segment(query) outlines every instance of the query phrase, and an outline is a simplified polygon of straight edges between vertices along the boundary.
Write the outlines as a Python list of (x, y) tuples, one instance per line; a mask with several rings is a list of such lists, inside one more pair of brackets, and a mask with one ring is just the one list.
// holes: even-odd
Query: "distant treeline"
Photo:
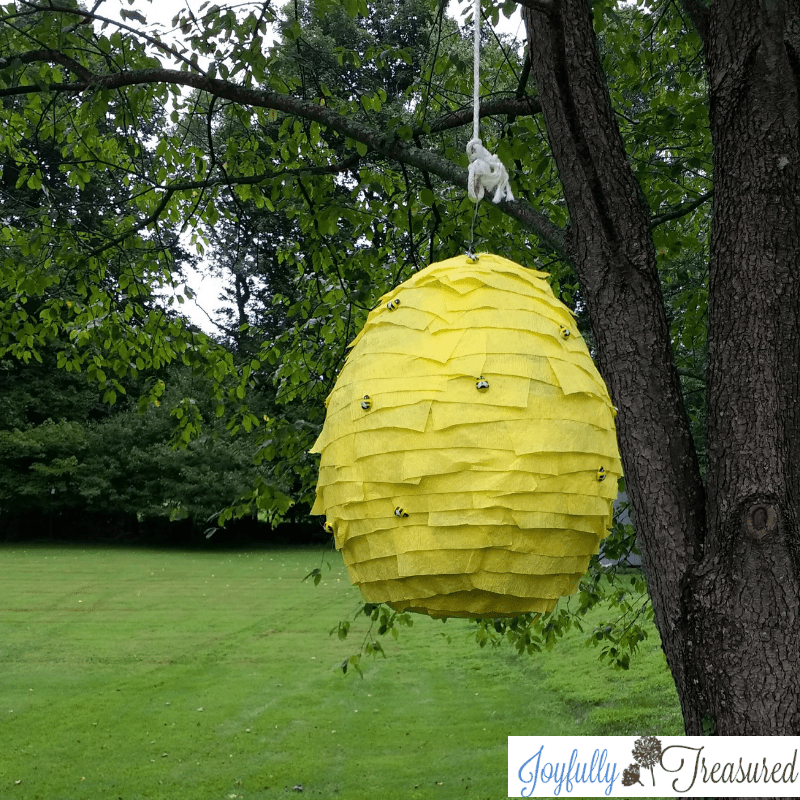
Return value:
[[(216, 516), (250, 490), (260, 474), (254, 463), (255, 446), (246, 435), (231, 436), (223, 424), (209, 426), (197, 440), (182, 448), (174, 448), (170, 441), (176, 426), (169, 413), (172, 397), (194, 396), (199, 404), (210, 402), (204, 387), (191, 385), (197, 378), (176, 368), (171, 369), (162, 403), (140, 414), (135, 398), (119, 397), (113, 407), (101, 401), (97, 390), (82, 377), (57, 369), (51, 353), (42, 362), (25, 365), (10, 359), (0, 360), (0, 541), (41, 540), (91, 541), (214, 546), (278, 543), (301, 544), (328, 540), (321, 526), (308, 518), (305, 506), (291, 509), (288, 522), (274, 529), (251, 513), (216, 530)], [(216, 419), (212, 412), (205, 419)]]

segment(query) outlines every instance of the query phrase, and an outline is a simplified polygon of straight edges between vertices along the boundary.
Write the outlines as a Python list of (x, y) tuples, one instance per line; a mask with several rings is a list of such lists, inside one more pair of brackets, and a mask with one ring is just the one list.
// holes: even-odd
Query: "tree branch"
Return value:
[(276, 170), (272, 172), (251, 176), (232, 176), (226, 175), (220, 178), (195, 181), (176, 182), (165, 186), (154, 187), (154, 189), (174, 192), (208, 188), (218, 186), (257, 185), (279, 177), (292, 176), (304, 177), (312, 175), (335, 174), (355, 168), (360, 160), (359, 154), (354, 154), (343, 161), (324, 166)]
[(54, 62), (66, 67), (70, 70), (82, 80), (89, 81), (94, 77), (90, 71), (74, 59), (60, 51), (45, 49), (39, 50), (30, 51), (8, 58), (4, 58), (0, 59), (0, 70), (7, 68), (12, 65), (14, 61), (18, 60), (22, 63), (47, 62)]
[(649, 225), (650, 231), (668, 221), (680, 218), (690, 213), (695, 209), (713, 197), (713, 190), (706, 193), (695, 200), (663, 214), (651, 218)]
[(529, 51), (526, 47), (526, 53), (522, 71), (519, 80), (517, 90), (515, 94), (516, 98), (521, 100), (525, 95), (525, 91), (531, 70), (531, 60)]
[(153, 213), (130, 228), (107, 242), (91, 251), (86, 258), (92, 258), (101, 254), (111, 248), (121, 243), (130, 236), (136, 233), (151, 224), (155, 223), (166, 208), (175, 191), (174, 189), (168, 188), (158, 206)]
[[(399, 139), (395, 131), (382, 131), (342, 115), (325, 105), (264, 90), (247, 88), (231, 82), (190, 72), (158, 68), (107, 74), (93, 74), (91, 78), (67, 84), (53, 84), (48, 87), (24, 86), (0, 90), (0, 97), (16, 94), (41, 92), (45, 90), (56, 91), (82, 92), (88, 90), (112, 89), (151, 84), (171, 84), (191, 87), (245, 106), (268, 108), (316, 122), (367, 146), (373, 150), (396, 161), (427, 171), (467, 191), (468, 170), (432, 152), (418, 148)], [(516, 200), (497, 204), (504, 213), (516, 219), (538, 236), (544, 246), (559, 256), (567, 258), (563, 230), (524, 200)], [(502, 102), (514, 106), (485, 104), (492, 110), (502, 106), (507, 114), (509, 107), (521, 108), (516, 98), (504, 98)]]
[(96, 256), (117, 245), (149, 225), (156, 223), (175, 193), (185, 191), (203, 189), (216, 186), (255, 185), (283, 176), (300, 176), (323, 174), (332, 174), (348, 170), (356, 166), (361, 158), (355, 154), (342, 162), (325, 166), (294, 169), (277, 170), (271, 173), (252, 176), (231, 177), (227, 175), (221, 178), (196, 181), (180, 181), (164, 186), (153, 187), (151, 191), (164, 191), (164, 196), (156, 209), (147, 217), (112, 239), (90, 252), (89, 257)]
[(705, 385), (706, 381), (706, 377), (702, 374), (697, 371), (680, 368), (677, 369), (679, 376), (691, 379), (700, 382)]
[(103, 23), (103, 25), (112, 25), (144, 40), (162, 52), (169, 55), (186, 64), (188, 68), (205, 75), (205, 71), (195, 63), (178, 51), (176, 47), (161, 42), (159, 38), (152, 36), (141, 30), (118, 20), (103, 16), (95, 13), (101, 2), (97, 2), (93, 10), (89, 12), (67, 7), (59, 6), (49, 3), (45, 6), (40, 6), (26, 0), (21, 0), (24, 6), (34, 11), (39, 11), (45, 13), (59, 13), (83, 17), (82, 21), (78, 24), (89, 24), (94, 21)]
[[(541, 112), (541, 107), (538, 99), (528, 96), (519, 97), (503, 97), (481, 102), (478, 116), (482, 117), (504, 114), (515, 116), (522, 116), (535, 114)], [(473, 110), (471, 106), (448, 113), (435, 121), (430, 126), (430, 133), (440, 132), (473, 123)], [(414, 130), (415, 135), (423, 133), (422, 127)]]

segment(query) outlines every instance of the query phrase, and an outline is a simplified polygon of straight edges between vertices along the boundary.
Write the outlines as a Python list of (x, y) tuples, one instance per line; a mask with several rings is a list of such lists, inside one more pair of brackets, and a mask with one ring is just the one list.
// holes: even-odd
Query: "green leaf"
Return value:
[(292, 42), (300, 38), (302, 31), (300, 24), (298, 20), (294, 20), (283, 27), (283, 34), (287, 42)]
[(147, 24), (147, 20), (145, 16), (141, 13), (134, 10), (120, 9), (119, 13), (122, 20), (133, 20), (145, 25)]
[(432, 207), (435, 202), (435, 197), (432, 191), (426, 188), (422, 188), (419, 192), (419, 198), (422, 203), (427, 206)]

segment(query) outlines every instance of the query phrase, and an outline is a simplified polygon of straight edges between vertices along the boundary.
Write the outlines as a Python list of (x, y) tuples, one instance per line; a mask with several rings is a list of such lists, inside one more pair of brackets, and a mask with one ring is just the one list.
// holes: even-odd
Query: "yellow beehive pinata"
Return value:
[(315, 514), (324, 514), (354, 584), (358, 585), (366, 601), (441, 617), (499, 617), (551, 610), (560, 596), (574, 593), (609, 526), (621, 468), (614, 426), (614, 408), (569, 310), (554, 296), (543, 274), (497, 256), (482, 253), (477, 259), (461, 256), (428, 266), (384, 296), (359, 333), (327, 402), (327, 420), (311, 452), (321, 454)]

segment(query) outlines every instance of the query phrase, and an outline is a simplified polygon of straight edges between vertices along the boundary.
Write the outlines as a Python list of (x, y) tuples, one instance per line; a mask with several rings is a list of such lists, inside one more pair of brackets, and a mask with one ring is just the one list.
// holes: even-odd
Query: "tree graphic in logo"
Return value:
[(635, 763), (623, 771), (622, 784), (629, 787), (635, 783), (641, 783), (640, 776), (640, 767), (651, 770), (653, 785), (655, 787), (654, 767), (659, 764), (662, 753), (661, 741), (656, 737), (645, 736), (636, 740), (632, 753)]
[(644, 786), (640, 779), (640, 766), (637, 764), (633, 764), (623, 770), (622, 781), (622, 785), (627, 786), (631, 786), (637, 783)]

